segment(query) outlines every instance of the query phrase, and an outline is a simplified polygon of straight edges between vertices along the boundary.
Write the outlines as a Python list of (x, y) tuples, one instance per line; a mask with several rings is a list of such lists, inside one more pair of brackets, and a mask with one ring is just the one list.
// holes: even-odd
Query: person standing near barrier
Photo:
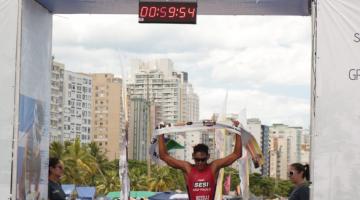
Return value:
[(49, 167), (48, 186), (48, 199), (51, 200), (65, 200), (66, 198), (65, 192), (63, 190), (61, 186), (60, 179), (63, 176), (64, 172), (64, 166), (62, 162), (62, 161), (57, 158), (50, 158), (49, 161)]
[(308, 164), (304, 165), (300, 163), (294, 163), (290, 165), (289, 170), (289, 177), (292, 183), (295, 184), (295, 187), (291, 192), (288, 199), (291, 200), (310, 200), (309, 182), (308, 182), (310, 177), (309, 166)]

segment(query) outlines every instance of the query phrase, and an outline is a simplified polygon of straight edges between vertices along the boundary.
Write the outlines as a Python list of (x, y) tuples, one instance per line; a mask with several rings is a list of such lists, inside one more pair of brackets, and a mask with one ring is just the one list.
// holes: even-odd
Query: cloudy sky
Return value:
[(170, 58), (174, 62), (176, 70), (189, 72), (189, 79), (200, 98), (200, 118), (209, 118), (212, 113), (221, 111), (226, 92), (228, 90), (228, 113), (238, 113), (246, 109), (248, 118), (253, 117), (259, 118), (263, 124), (282, 123), (292, 126), (302, 126), (308, 129), (310, 112), (310, 78), (311, 56), (311, 17), (247, 16), (198, 16), (196, 25), (160, 24), (137, 24), (137, 15), (54, 15), (53, 54), (56, 60), (65, 64), (67, 70), (78, 72), (104, 72), (113, 73), (121, 77), (129, 70), (129, 59), (136, 58), (147, 60), (162, 58)]

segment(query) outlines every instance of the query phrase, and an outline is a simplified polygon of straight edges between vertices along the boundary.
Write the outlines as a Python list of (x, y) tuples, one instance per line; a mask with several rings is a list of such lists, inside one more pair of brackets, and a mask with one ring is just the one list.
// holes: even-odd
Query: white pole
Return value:
[(13, 148), (12, 159), (12, 170), (11, 189), (11, 193), (12, 199), (16, 199), (17, 193), (17, 157), (18, 141), (19, 119), (19, 108), (20, 86), (20, 80), (21, 58), (21, 50), (22, 26), (22, 0), (18, 0), (18, 9), (17, 14), (18, 12), (17, 21), (17, 31), (16, 52), (15, 75), (15, 85), (14, 104), (13, 123), (14, 121), (13, 128), (13, 143), (12, 150)]

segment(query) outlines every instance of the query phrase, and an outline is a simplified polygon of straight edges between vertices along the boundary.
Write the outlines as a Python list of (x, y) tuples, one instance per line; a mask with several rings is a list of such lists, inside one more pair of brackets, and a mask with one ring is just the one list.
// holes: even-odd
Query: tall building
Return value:
[(63, 127), (63, 115), (63, 93), (64, 71), (64, 64), (55, 61), (54, 60), (52, 64), (51, 77), (51, 89), (50, 118), (50, 142), (56, 141), (61, 142), (63, 141), (62, 137)]
[(200, 111), (199, 108), (199, 96), (195, 93), (191, 84), (188, 84), (187, 94), (187, 101), (186, 99), (187, 104), (185, 108), (187, 111), (188, 116), (187, 120), (192, 121), (198, 121), (199, 119), (199, 115)]
[[(153, 113), (150, 114), (154, 120), (153, 124), (163, 121), (167, 123), (174, 123), (180, 121), (199, 121), (199, 99), (196, 93), (194, 93), (192, 86), (188, 81), (188, 74), (185, 72), (179, 72), (175, 71), (173, 62), (169, 59), (160, 59), (147, 62), (139, 60), (132, 60), (132, 70), (127, 87), (129, 99), (129, 102), (136, 101), (140, 101), (137, 99), (142, 99), (154, 106)], [(146, 138), (150, 138), (151, 132), (142, 133), (141, 130), (145, 131), (145, 129), (138, 129), (135, 127), (137, 118), (133, 118), (131, 122), (129, 132), (129, 143), (135, 145), (138, 141), (131, 141), (137, 139), (137, 136), (147, 134)], [(185, 143), (185, 151), (175, 151), (172, 155), (176, 157), (185, 157), (185, 152), (192, 150), (192, 147), (190, 143)], [(131, 112), (135, 111), (132, 107), (129, 110), (129, 116), (141, 116), (143, 113), (136, 114)], [(179, 136), (175, 136), (175, 140), (189, 140), (188, 136), (186, 134), (185, 138), (176, 138)], [(142, 152), (142, 149), (132, 149), (131, 152)], [(201, 141), (201, 137), (197, 136), (197, 140)], [(145, 143), (147, 144), (150, 142), (146, 140)], [(130, 146), (133, 148), (138, 148), (134, 146)], [(140, 110), (137, 112), (144, 112)], [(155, 127), (151, 127), (152, 130)]]
[(304, 144), (302, 139), (307, 137), (303, 135), (308, 132), (301, 127), (290, 127), (286, 125), (282, 124), (274, 124), (269, 128), (270, 136), (270, 161), (269, 172), (270, 176), (279, 178), (284, 179), (288, 179), (287, 175), (288, 167), (291, 163), (300, 162), (305, 161), (302, 158), (302, 154), (305, 158), (307, 153), (306, 152), (310, 144), (308, 146)]
[(128, 135), (128, 158), (134, 160), (141, 160), (145, 161), (147, 157), (148, 148), (149, 142), (146, 142), (150, 139), (148, 138), (149, 134), (146, 134), (155, 126), (150, 126), (151, 120), (150, 121), (151, 113), (151, 107), (150, 103), (144, 99), (140, 98), (134, 98), (130, 101), (129, 118), (129, 129), (131, 134)]
[(186, 72), (175, 72), (173, 62), (169, 59), (160, 59), (155, 61), (145, 62), (138, 60), (133, 60), (133, 65), (132, 67), (133, 71), (129, 80), (128, 88), (128, 92), (130, 99), (135, 98), (142, 98), (150, 101), (157, 106), (159, 106), (159, 109), (157, 118), (169, 123), (174, 123), (180, 121), (197, 121), (199, 118), (199, 101), (198, 97), (194, 92), (192, 86), (188, 82), (188, 76)]
[(247, 125), (249, 130), (255, 138), (259, 145), (261, 144), (261, 135), (262, 131), (261, 127), (261, 123), (260, 119), (256, 118), (250, 118), (248, 119), (247, 120)]
[(265, 125), (261, 125), (262, 132), (261, 137), (261, 146), (264, 159), (264, 163), (262, 167), (261, 168), (261, 174), (264, 176), (270, 176), (269, 172), (270, 166), (270, 139), (269, 130), (269, 126)]
[(269, 176), (269, 169), (270, 159), (269, 150), (270, 144), (269, 131), (269, 127), (265, 125), (262, 125), (260, 119), (256, 118), (251, 118), (247, 120), (247, 125), (249, 130), (254, 136), (260, 147), (261, 148), (264, 160), (264, 164), (256, 171), (254, 171), (260, 173), (264, 176)]
[(289, 131), (290, 131), (288, 126), (283, 124), (273, 124), (270, 128), (270, 138), (271, 142), (270, 149), (270, 153), (272, 157), (270, 158), (271, 162), (270, 167), (270, 176), (275, 177), (273, 178), (287, 179), (287, 173), (289, 157), (288, 139)]
[(92, 81), (91, 76), (87, 75), (88, 74), (77, 73), (65, 70), (64, 76), (63, 97), (63, 141), (75, 141), (76, 137), (80, 139), (81, 143), (90, 143), (91, 139), (91, 110), (92, 88)]
[(200, 143), (206, 144), (208, 146), (209, 150), (209, 154), (211, 155), (209, 161), (211, 161), (215, 159), (216, 152), (215, 151), (215, 136), (216, 135), (212, 134), (203, 133), (201, 136), (202, 142)]
[(104, 73), (91, 74), (93, 83), (92, 84), (92, 121), (91, 125), (92, 129), (92, 136), (93, 140), (106, 154), (108, 159), (111, 160), (115, 159), (119, 157), (120, 150), (119, 145), (125, 134), (125, 123), (123, 106), (122, 87), (122, 79), (116, 77), (112, 74)]

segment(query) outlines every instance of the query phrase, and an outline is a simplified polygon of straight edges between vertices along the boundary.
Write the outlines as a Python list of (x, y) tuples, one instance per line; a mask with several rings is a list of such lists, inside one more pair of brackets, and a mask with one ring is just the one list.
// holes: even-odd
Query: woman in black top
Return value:
[(60, 182), (60, 178), (63, 176), (64, 172), (64, 167), (62, 162), (57, 158), (50, 158), (49, 161), (49, 167), (48, 186), (48, 199), (51, 200), (65, 200), (66, 198), (66, 196), (61, 186)]
[(310, 196), (308, 184), (309, 176), (310, 178), (309, 171), (309, 165), (303, 165), (300, 163), (294, 163), (290, 165), (289, 172), (289, 177), (291, 181), (295, 184), (295, 187), (290, 194), (289, 199), (290, 200), (309, 200)]

